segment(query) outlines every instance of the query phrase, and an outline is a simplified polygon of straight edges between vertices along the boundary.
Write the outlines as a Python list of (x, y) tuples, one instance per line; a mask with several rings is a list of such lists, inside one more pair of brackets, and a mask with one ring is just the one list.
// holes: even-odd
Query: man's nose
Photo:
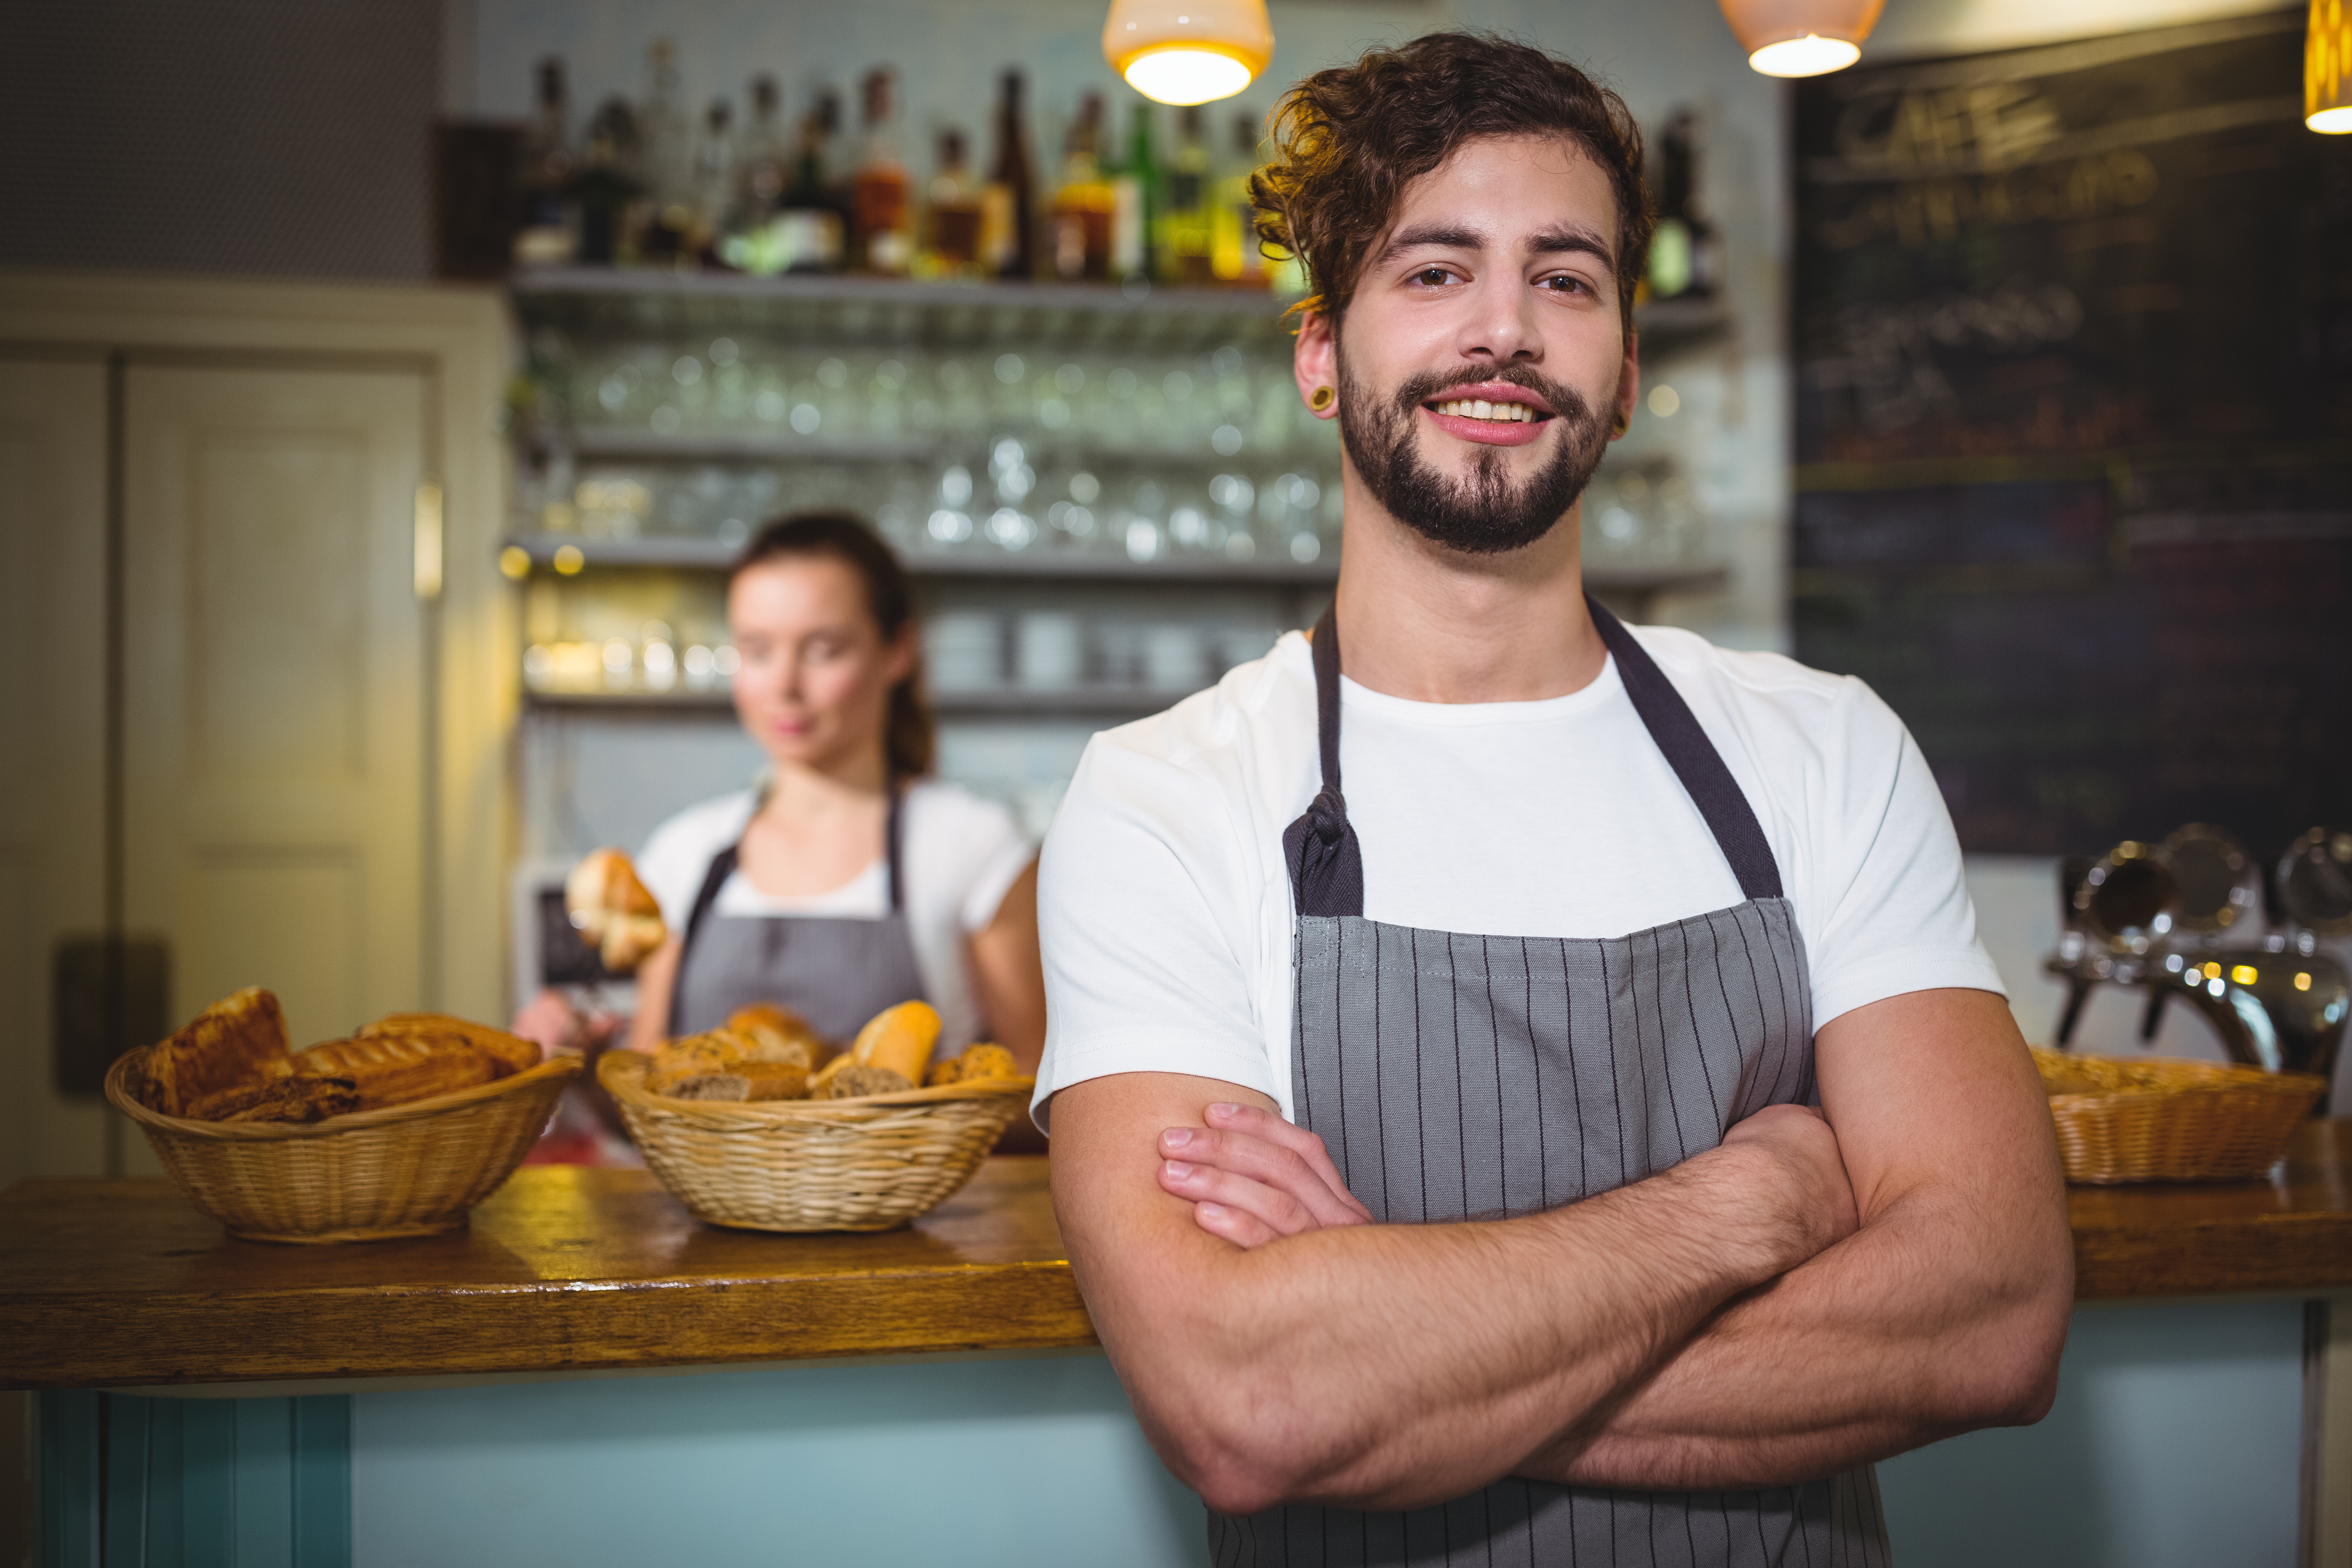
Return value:
[(1466, 359), (1499, 364), (1539, 361), (1542, 356), (1542, 342), (1535, 315), (1532, 293), (1513, 272), (1485, 276), (1465, 290), (1465, 311), (1456, 339), (1457, 351)]

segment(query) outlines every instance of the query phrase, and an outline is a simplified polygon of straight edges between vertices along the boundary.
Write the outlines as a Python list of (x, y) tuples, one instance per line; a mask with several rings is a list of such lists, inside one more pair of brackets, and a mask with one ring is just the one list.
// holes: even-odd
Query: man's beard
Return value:
[[(1433, 542), (1467, 553), (1498, 553), (1525, 547), (1546, 536), (1581, 493), (1606, 451), (1607, 432), (1584, 399), (1573, 389), (1521, 365), (1480, 372), (1426, 373), (1410, 379), (1388, 400), (1349, 375), (1343, 354), (1339, 358), (1339, 422), (1347, 452), (1372, 496), (1394, 517)], [(1456, 481), (1423, 462), (1414, 448), (1418, 409), (1451, 387), (1500, 380), (1525, 387), (1543, 396), (1563, 427), (1555, 456), (1527, 480), (1514, 485), (1508, 475), (1508, 447), (1476, 449), (1468, 478)]]

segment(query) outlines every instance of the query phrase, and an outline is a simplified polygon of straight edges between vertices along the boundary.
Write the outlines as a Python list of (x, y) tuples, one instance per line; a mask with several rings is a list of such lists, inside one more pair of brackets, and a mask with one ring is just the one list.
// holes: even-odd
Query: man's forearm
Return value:
[(1675, 1349), (1727, 1298), (1769, 1278), (1788, 1262), (1786, 1239), (1756, 1236), (1752, 1161), (1728, 1154), (1705, 1157), (1643, 1184), (1544, 1215), (1492, 1224), (1329, 1228), (1246, 1252), (1221, 1249), (1171, 1285), (1184, 1294), (1181, 1309), (1129, 1312), (1118, 1299), (1125, 1282), (1080, 1277), (1113, 1357), (1162, 1454), (1223, 1511), (1251, 1511), (1277, 1500), (1316, 1500), (1373, 1508), (1412, 1507), (1459, 1495), (1494, 1479), (1579, 1413), (1602, 1406)]
[(2063, 1222), (1991, 1221), (1954, 1196), (1916, 1194), (1773, 1284), (1731, 1303), (1697, 1334), (1582, 1429), (1517, 1467), (1522, 1475), (1577, 1484), (1657, 1489), (1707, 1489), (1776, 1485), (1830, 1475), (1969, 1428), (2037, 1419), (2048, 1402), (2048, 1369), (2063, 1335), (2071, 1289)]

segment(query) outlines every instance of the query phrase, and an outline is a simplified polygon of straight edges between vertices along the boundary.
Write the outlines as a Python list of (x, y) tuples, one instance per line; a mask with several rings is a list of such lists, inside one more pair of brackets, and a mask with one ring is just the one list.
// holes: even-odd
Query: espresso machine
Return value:
[(2061, 866), (2062, 937), (2045, 969), (2066, 983), (2068, 994), (2054, 1041), (2065, 1050), (2093, 988), (2103, 984), (2138, 988), (2146, 996), (2139, 1037), (2153, 1039), (2166, 1006), (2176, 1000), (2192, 1006), (2212, 1026), (2232, 1061), (2270, 1071), (2304, 1071), (2332, 1078), (2352, 1000), (2346, 965), (2320, 947), (2321, 939), (2352, 932), (2352, 830), (2316, 826), (2294, 840), (2273, 865), (2264, 868), (2226, 829), (2191, 823), (2157, 845), (2126, 840), (2100, 858), (2072, 858)]

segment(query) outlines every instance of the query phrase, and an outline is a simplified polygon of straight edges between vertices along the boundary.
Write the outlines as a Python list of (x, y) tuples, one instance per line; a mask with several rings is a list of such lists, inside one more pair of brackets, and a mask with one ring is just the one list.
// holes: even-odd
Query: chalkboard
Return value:
[(1905, 717), (1935, 770), (1967, 848), (2049, 854), (2092, 849), (2200, 819), (2229, 826), (2265, 857), (2314, 823), (2352, 821), (2352, 138), (2319, 137), (2300, 123), (2303, 8), (2297, 10), (2004, 53), (1853, 70), (1801, 85), (1796, 100), (1797, 237), (1793, 310), (1799, 462), (1792, 584), (1796, 654), (1809, 665), (1862, 675)]

